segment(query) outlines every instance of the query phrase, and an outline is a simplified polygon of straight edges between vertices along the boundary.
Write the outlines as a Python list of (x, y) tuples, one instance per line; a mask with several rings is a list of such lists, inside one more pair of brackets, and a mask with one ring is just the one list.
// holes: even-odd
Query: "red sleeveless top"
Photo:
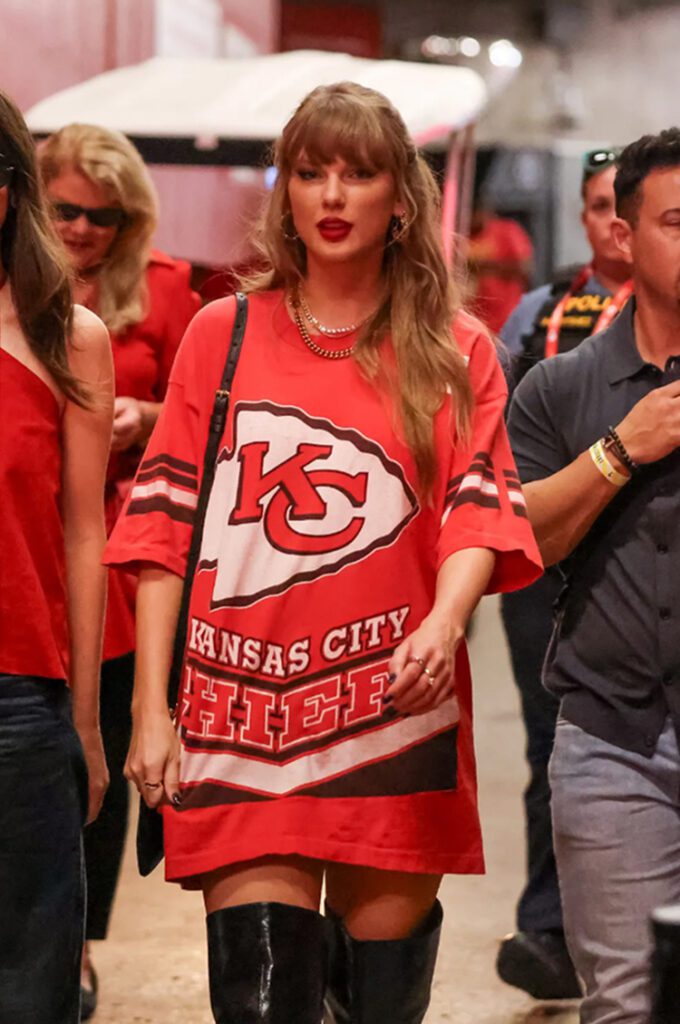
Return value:
[(64, 539), (60, 508), (61, 486), (61, 411), (53, 392), (36, 374), (4, 349), (0, 349), (0, 492), (2, 503), (0, 522), (0, 674), (17, 674), (64, 679), (68, 677), (68, 641)]

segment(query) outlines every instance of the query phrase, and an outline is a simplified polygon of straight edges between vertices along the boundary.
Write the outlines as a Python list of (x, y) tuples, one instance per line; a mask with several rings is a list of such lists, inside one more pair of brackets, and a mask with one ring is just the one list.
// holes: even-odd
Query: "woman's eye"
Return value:
[(307, 181), (314, 180), (318, 176), (318, 172), (312, 168), (298, 168), (296, 172), (297, 176), (303, 181)]
[(374, 177), (375, 173), (371, 170), (367, 168), (353, 168), (350, 172), (350, 176), (358, 178), (364, 180), (368, 180)]

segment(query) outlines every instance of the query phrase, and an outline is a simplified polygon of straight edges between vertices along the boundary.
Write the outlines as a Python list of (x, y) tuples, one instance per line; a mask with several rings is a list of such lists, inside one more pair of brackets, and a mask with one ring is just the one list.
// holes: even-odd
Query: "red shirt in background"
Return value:
[[(146, 317), (120, 334), (111, 334), (115, 374), (115, 392), (118, 397), (128, 396), (142, 401), (161, 402), (164, 398), (174, 357), (187, 325), (201, 305), (200, 297), (190, 287), (191, 266), (188, 262), (175, 260), (159, 251), (153, 249), (146, 273), (148, 292), (148, 312)], [(109, 574), (109, 588), (105, 629), (103, 659), (108, 660), (128, 653), (135, 648), (134, 606), (136, 581), (128, 574), (112, 569)], [(143, 446), (135, 446), (125, 451), (112, 453), (107, 470), (106, 505), (107, 533), (112, 530), (143, 453)]]
[[(469, 258), (472, 263), (483, 264), (488, 262), (515, 265), (532, 261), (533, 255), (533, 244), (524, 229), (514, 220), (494, 217), (490, 217), (479, 231), (469, 238)], [(526, 288), (526, 283), (519, 276), (507, 277), (495, 272), (482, 270), (478, 275), (470, 304), (473, 311), (493, 333), (499, 333), (506, 320), (519, 302)]]

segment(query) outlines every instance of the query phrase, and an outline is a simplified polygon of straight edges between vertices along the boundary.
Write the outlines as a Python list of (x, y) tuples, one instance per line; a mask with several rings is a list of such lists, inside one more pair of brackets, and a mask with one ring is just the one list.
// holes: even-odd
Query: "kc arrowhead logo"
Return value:
[(293, 586), (339, 570), (394, 542), (419, 509), (416, 496), (404, 477), (401, 467), (377, 444), (355, 430), (337, 427), (327, 420), (309, 416), (300, 409), (264, 402), (239, 402), (234, 411), (234, 450), (221, 450), (206, 515), (199, 569), (216, 569), (212, 606), (247, 606), (267, 596), (283, 593)]

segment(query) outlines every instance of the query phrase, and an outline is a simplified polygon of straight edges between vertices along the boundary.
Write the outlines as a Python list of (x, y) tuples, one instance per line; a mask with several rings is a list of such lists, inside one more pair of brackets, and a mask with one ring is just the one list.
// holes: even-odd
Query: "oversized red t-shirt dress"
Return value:
[[(450, 402), (437, 415), (434, 426), (439, 465), (432, 504), (419, 500), (414, 460), (395, 430), (395, 415), (389, 400), (366, 381), (353, 359), (325, 360), (308, 351), (286, 311), (281, 291), (250, 296), (247, 328), (208, 506), (198, 568), (193, 585), (178, 720), (181, 743), (181, 808), (164, 808), (167, 877), (191, 886), (191, 877), (227, 864), (274, 854), (292, 854), (394, 870), (435, 873), (483, 871), (483, 856), (477, 808), (469, 668), (464, 644), (456, 657), (456, 697), (421, 716), (404, 716), (382, 703), (391, 653), (432, 608), (438, 566), (453, 552), (478, 545), (498, 552), (490, 591), (528, 585), (541, 570), (503, 422), (506, 388), (492, 343), (476, 320), (461, 314), (454, 331), (468, 364), (476, 402), (471, 440), (465, 445), (454, 443)], [(172, 371), (166, 400), (126, 506), (107, 548), (107, 563), (132, 568), (148, 563), (184, 575), (211, 408), (225, 360), (235, 309), (233, 298), (207, 305), (191, 322)]]

